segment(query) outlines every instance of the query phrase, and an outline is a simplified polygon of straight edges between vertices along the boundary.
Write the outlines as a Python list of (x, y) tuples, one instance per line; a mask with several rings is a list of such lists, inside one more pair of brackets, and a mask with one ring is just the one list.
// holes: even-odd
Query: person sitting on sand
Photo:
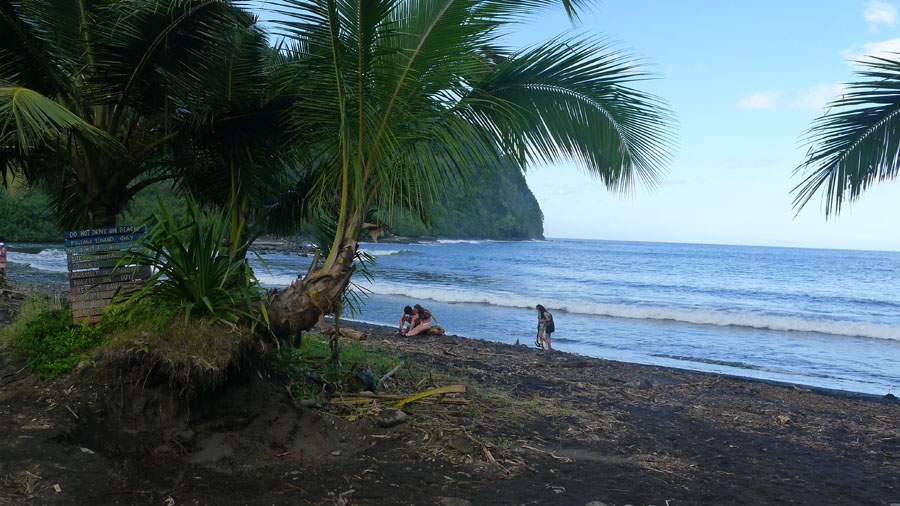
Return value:
[(407, 305), (404, 308), (399, 322), (398, 333), (404, 336), (411, 328), (415, 326), (414, 319), (415, 321), (415, 314), (412, 307)]
[(552, 350), (551, 341), (551, 334), (555, 331), (555, 327), (552, 314), (548, 312), (544, 306), (537, 304), (536, 308), (538, 312), (538, 339), (540, 343), (545, 344), (547, 350)]
[(434, 320), (434, 326), (436, 327), (440, 325), (432, 313), (418, 304), (414, 305), (414, 310), (418, 321), (414, 322), (414, 326), (404, 335), (409, 336), (414, 336), (423, 333), (427, 333), (432, 327), (431, 321)]

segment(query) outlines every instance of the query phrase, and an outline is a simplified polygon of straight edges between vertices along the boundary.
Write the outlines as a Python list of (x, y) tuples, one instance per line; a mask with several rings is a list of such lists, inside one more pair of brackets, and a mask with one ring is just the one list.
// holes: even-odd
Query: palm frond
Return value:
[(794, 172), (808, 174), (794, 189), (794, 206), (799, 212), (815, 194), (824, 188), (823, 198), (826, 217), (839, 214), (844, 201), (853, 202), (872, 184), (895, 179), (900, 171), (900, 60), (878, 57), (861, 62), (863, 69), (856, 73), (862, 80), (849, 83), (844, 94), (828, 105), (831, 111), (813, 121), (803, 140), (809, 147), (806, 159)]
[(112, 151), (122, 148), (118, 141), (53, 100), (33, 90), (0, 82), (0, 139), (5, 147), (10, 140), (22, 154), (34, 149), (50, 147), (59, 153), (71, 148), (70, 135), (76, 135), (83, 141), (107, 151)]
[(599, 177), (611, 190), (625, 192), (631, 189), (636, 177), (651, 189), (659, 180), (668, 163), (674, 143), (672, 129), (673, 115), (659, 98), (633, 88), (632, 83), (652, 78), (624, 54), (602, 41), (593, 39), (556, 39), (501, 60), (483, 80), (475, 85), (467, 109), (460, 112), (489, 125), (499, 136), (501, 145), (521, 163), (556, 161), (560, 159), (575, 160), (591, 173)]

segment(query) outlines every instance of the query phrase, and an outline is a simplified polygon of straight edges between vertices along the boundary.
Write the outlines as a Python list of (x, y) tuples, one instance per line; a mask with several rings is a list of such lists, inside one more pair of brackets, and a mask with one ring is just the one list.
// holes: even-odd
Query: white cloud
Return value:
[(821, 84), (798, 92), (797, 100), (791, 104), (792, 108), (820, 111), (825, 108), (832, 101), (838, 98), (845, 90), (845, 85), (839, 83), (837, 84)]
[(865, 20), (869, 23), (869, 27), (872, 32), (878, 32), (880, 25), (895, 26), (897, 18), (897, 10), (892, 4), (876, 0), (872, 0), (866, 4), (863, 14)]
[(751, 93), (740, 97), (737, 105), (738, 109), (760, 110), (765, 109), (771, 109), (775, 107), (778, 100), (784, 92), (779, 89), (774, 90), (767, 90)]
[(900, 38), (876, 42), (869, 42), (861, 44), (855, 44), (841, 52), (842, 56), (852, 64), (857, 62), (867, 56), (878, 56), (893, 59), (900, 59), (900, 49)]

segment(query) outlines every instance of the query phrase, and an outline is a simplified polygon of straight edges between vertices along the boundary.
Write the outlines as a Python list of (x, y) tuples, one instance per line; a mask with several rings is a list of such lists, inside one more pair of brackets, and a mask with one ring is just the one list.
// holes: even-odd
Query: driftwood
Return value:
[[(367, 334), (364, 332), (356, 330), (349, 328), (340, 328), (340, 332), (341, 336), (346, 338), (353, 339), (358, 341), (367, 339)], [(328, 335), (334, 335), (334, 327), (321, 328), (318, 330), (321, 334)]]

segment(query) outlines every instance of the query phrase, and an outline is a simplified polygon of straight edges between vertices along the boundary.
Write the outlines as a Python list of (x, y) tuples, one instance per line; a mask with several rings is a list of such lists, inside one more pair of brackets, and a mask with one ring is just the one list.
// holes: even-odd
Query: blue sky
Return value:
[(826, 221), (817, 197), (795, 218), (790, 190), (802, 179), (791, 173), (802, 161), (806, 149), (799, 141), (812, 120), (824, 112), (823, 105), (840, 92), (840, 83), (853, 79), (853, 58), (877, 52), (900, 51), (900, 1), (774, 1), (730, 2), (690, 0), (606, 0), (582, 16), (580, 26), (574, 28), (560, 8), (517, 28), (506, 40), (511, 47), (526, 46), (565, 32), (598, 34), (612, 38), (618, 47), (636, 55), (661, 78), (639, 86), (664, 98), (678, 116), (678, 146), (663, 184), (650, 193), (640, 186), (628, 199), (607, 192), (603, 186), (570, 163), (529, 168), (527, 179), (545, 214), (546, 237), (894, 250), (900, 251), (900, 181), (875, 185), (837, 218)]

